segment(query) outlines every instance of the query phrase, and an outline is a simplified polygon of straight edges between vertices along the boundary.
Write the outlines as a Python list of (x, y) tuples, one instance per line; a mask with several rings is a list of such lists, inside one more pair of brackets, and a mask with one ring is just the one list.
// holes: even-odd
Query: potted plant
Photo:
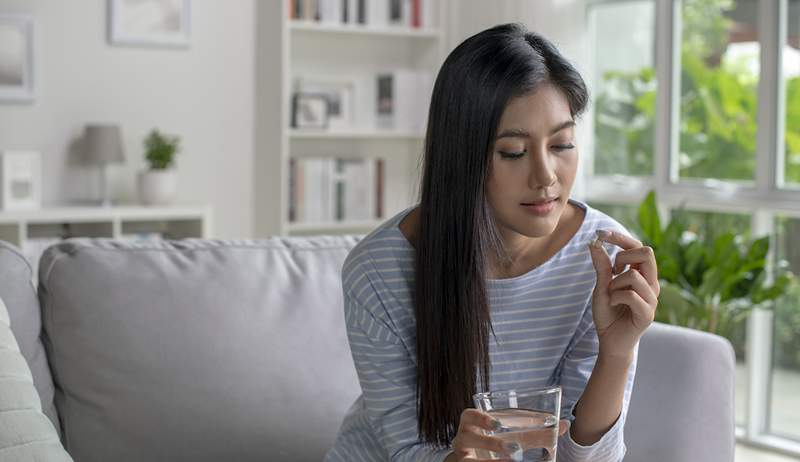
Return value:
[(161, 134), (157, 129), (153, 129), (144, 140), (145, 158), (149, 166), (148, 170), (140, 172), (138, 176), (138, 182), (140, 201), (147, 205), (165, 205), (173, 201), (177, 188), (177, 177), (174, 167), (175, 155), (179, 150), (179, 137)]
[[(663, 229), (657, 211), (655, 193), (651, 191), (640, 205), (638, 212), (638, 231), (643, 242), (653, 248), (657, 259), (661, 289), (656, 316), (656, 321), (689, 327), (743, 340), (744, 320), (754, 310), (771, 312), (775, 301), (795, 285), (794, 275), (780, 264), (771, 282), (766, 279), (767, 256), (770, 244), (769, 236), (748, 241), (728, 230), (713, 237), (699, 236), (689, 231), (682, 207)], [(743, 342), (733, 341), (738, 356)]]

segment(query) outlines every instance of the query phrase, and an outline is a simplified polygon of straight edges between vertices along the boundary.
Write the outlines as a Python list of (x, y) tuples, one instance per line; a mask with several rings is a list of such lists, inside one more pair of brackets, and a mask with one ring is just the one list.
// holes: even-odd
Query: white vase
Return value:
[(177, 176), (174, 169), (152, 169), (138, 173), (138, 187), (140, 202), (146, 205), (167, 205), (173, 201), (177, 190)]

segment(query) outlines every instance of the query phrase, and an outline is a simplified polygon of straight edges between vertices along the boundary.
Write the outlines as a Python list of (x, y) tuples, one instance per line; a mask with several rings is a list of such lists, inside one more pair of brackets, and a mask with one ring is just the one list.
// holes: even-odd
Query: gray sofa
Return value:
[[(40, 260), (38, 294), (31, 282), (31, 268), (16, 248), (0, 240), (0, 296), (8, 310), (11, 331), (0, 335), (0, 461), (121, 461), (319, 461), (333, 441), (344, 413), (360, 392), (343, 326), (340, 268), (349, 250), (360, 240), (357, 236), (255, 240), (184, 240), (133, 244), (104, 239), (70, 239), (48, 249)], [(734, 440), (733, 392), (734, 360), (731, 345), (722, 338), (690, 330), (654, 324), (641, 342), (637, 377), (626, 427), (627, 461), (733, 461)]]

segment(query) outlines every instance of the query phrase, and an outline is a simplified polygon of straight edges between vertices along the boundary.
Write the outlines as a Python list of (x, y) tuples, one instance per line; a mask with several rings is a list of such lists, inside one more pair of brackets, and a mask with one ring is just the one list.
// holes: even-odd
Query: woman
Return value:
[[(558, 461), (620, 461), (624, 455), (623, 428), (636, 367), (637, 343), (653, 318), (659, 290), (654, 255), (613, 219), (569, 197), (578, 165), (574, 120), (588, 104), (587, 88), (578, 73), (547, 40), (514, 23), (490, 28), (465, 40), (446, 58), (435, 82), (429, 116), (420, 204), (391, 218), (363, 240), (348, 254), (342, 274), (348, 337), (363, 393), (349, 410), (326, 461), (475, 461), (479, 450), (489, 450), (519, 460), (520, 448), (485, 433), (499, 423), (473, 408), (471, 396), (479, 391), (559, 385), (563, 386)], [(595, 237), (609, 243), (609, 252)]]

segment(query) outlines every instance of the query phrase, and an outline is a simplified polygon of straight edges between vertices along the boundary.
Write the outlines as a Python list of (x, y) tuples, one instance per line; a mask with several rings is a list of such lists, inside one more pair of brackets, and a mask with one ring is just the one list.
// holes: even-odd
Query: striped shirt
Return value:
[[(410, 208), (388, 220), (367, 236), (348, 254), (342, 270), (347, 334), (362, 393), (348, 410), (334, 444), (325, 457), (325, 462), (396, 461), (442, 461), (452, 450), (421, 443), (416, 420), (416, 384), (415, 323), (412, 302), (414, 249), (397, 226)], [(570, 198), (571, 203), (585, 210), (584, 220), (575, 235), (550, 259), (525, 274), (508, 279), (486, 279), (494, 336), (490, 336), (490, 386), (494, 390), (562, 385), (561, 419), (574, 420), (573, 410), (591, 375), (598, 353), (598, 342), (591, 309), (591, 295), (597, 278), (587, 246), (598, 229), (609, 229), (629, 234), (617, 221), (579, 201)], [(583, 446), (572, 440), (568, 431), (558, 439), (557, 457), (560, 462), (587, 461), (621, 461), (625, 453), (623, 429), (636, 368), (638, 344), (629, 370), (621, 416), (600, 440), (590, 446)], [(613, 262), (618, 246), (605, 245)]]

